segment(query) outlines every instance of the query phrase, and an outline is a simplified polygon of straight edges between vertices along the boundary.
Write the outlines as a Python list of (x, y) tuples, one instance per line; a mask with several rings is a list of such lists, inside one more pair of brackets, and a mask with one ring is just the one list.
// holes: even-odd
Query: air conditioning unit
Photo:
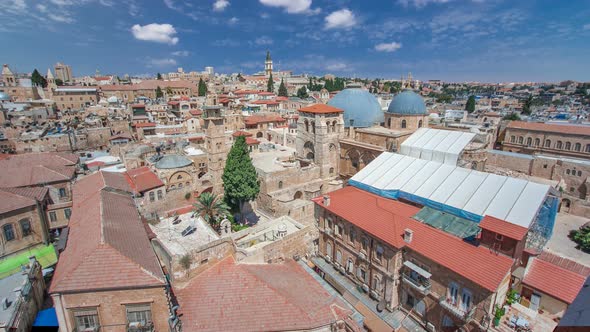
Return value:
[(325, 255), (327, 256), (324, 256), (325, 261), (329, 263), (331, 262), (331, 257), (329, 255)]
[(436, 328), (435, 327), (432, 323), (428, 322), (426, 325), (426, 329), (430, 332), (436, 332)]

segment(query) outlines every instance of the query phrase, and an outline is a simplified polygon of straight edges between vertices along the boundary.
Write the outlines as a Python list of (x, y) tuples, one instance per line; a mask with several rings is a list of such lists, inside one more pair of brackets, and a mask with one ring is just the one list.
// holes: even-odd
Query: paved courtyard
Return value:
[(569, 239), (568, 235), (571, 230), (577, 229), (582, 225), (590, 220), (585, 218), (563, 213), (558, 213), (552, 237), (545, 247), (546, 250), (558, 255), (571, 259), (586, 266), (590, 266), (590, 254), (584, 252), (575, 248), (576, 247), (576, 243)]

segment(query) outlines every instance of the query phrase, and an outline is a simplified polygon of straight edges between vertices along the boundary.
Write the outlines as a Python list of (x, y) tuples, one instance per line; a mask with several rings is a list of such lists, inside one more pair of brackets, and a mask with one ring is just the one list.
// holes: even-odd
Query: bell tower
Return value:
[(272, 74), (273, 70), (273, 63), (269, 51), (267, 51), (267, 53), (265, 63), (265, 75), (268, 77)]
[(320, 178), (327, 179), (337, 177), (339, 173), (340, 153), (339, 139), (344, 133), (344, 129), (343, 110), (324, 104), (316, 104), (311, 106), (306, 107), (299, 109), (299, 114), (296, 144), (296, 148), (298, 157), (314, 163), (320, 167)]
[(12, 87), (17, 86), (17, 82), (16, 77), (12, 72), (6, 63), (5, 65), (4, 63), (2, 70), (2, 74), (3, 82), (5, 86)]
[(227, 150), (225, 133), (224, 120), (221, 107), (219, 106), (204, 106), (203, 109), (204, 113), (203, 116), (205, 132), (205, 138), (208, 155), (208, 168), (211, 175), (213, 186), (213, 193), (217, 195), (223, 193), (223, 187), (222, 176), (224, 169), (227, 156)]

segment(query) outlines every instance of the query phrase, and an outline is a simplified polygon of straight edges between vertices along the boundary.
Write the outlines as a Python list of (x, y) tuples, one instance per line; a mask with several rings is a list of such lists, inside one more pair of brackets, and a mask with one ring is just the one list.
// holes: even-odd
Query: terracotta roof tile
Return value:
[[(461, 239), (413, 219), (411, 217), (418, 212), (419, 208), (394, 200), (384, 198), (351, 186), (349, 186), (330, 193), (330, 206), (324, 206), (321, 197), (314, 199), (315, 203), (359, 227), (379, 239), (397, 248), (408, 247), (429, 259), (443, 266), (491, 291), (495, 291), (509, 273), (513, 264), (512, 258), (492, 253), (489, 249), (467, 243)], [(412, 243), (406, 243), (403, 239), (403, 234), (406, 227), (414, 231)]]
[(156, 127), (156, 123), (150, 122), (146, 122), (142, 123), (138, 123), (132, 124), (132, 127), (137, 127), (141, 128), (148, 127)]
[(337, 113), (342, 113), (343, 111), (341, 109), (324, 104), (315, 104), (310, 106), (299, 109), (299, 112), (308, 113), (320, 114)]
[(251, 125), (260, 123), (279, 122), (283, 122), (287, 120), (283, 118), (283, 117), (277, 114), (265, 114), (261, 115), (255, 115), (249, 116), (244, 118), (244, 123), (248, 125)]
[(231, 135), (234, 137), (238, 137), (242, 136), (249, 137), (253, 136), (253, 134), (245, 131), (236, 131)]
[(76, 165), (78, 161), (78, 157), (72, 154), (52, 153), (28, 153), (30, 154), (12, 155), (4, 159), (0, 160), (0, 169), (2, 169), (3, 175), (0, 179), (0, 187), (19, 187), (39, 185), (55, 182), (70, 181), (75, 175)]
[(35, 206), (38, 201), (42, 201), (47, 196), (48, 190), (47, 188), (34, 188), (10, 188), (0, 189), (0, 214), (6, 213), (28, 207)]
[(507, 126), (507, 128), (512, 129), (521, 129), (531, 131), (549, 132), (554, 133), (566, 134), (579, 135), (590, 136), (590, 126), (577, 125), (557, 124), (551, 124), (531, 122), (517, 121), (511, 121)]
[(130, 170), (126, 172), (127, 180), (133, 190), (138, 193), (142, 193), (149, 190), (160, 187), (164, 186), (164, 184), (158, 176), (146, 166)]
[(585, 281), (586, 277), (553, 264), (536, 258), (533, 258), (528, 267), (522, 283), (529, 286), (569, 304), (572, 303)]
[(302, 268), (296, 262), (289, 260), (281, 264), (248, 264), (240, 265), (235, 263), (233, 258), (229, 257), (192, 279), (186, 287), (175, 291), (181, 308), (183, 327), (188, 331), (254, 331), (285, 330), (307, 330), (329, 324), (337, 319), (344, 319), (353, 312), (346, 309), (345, 304), (333, 297)]
[(519, 241), (522, 240), (527, 233), (528, 229), (524, 227), (515, 224), (490, 216), (485, 216), (478, 225), (483, 229), (485, 229)]

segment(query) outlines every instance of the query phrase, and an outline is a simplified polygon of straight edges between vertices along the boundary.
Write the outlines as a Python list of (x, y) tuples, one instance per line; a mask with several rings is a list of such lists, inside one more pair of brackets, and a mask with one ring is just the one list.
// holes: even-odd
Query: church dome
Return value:
[(164, 155), (160, 160), (155, 163), (155, 167), (159, 169), (169, 169), (180, 168), (188, 166), (192, 164), (191, 160), (185, 157), (178, 155)]
[(405, 90), (394, 97), (389, 107), (387, 112), (389, 113), (407, 115), (426, 115), (427, 111), (426, 106), (422, 97), (414, 92), (410, 90)]
[(10, 96), (7, 94), (3, 92), (0, 92), (0, 101), (10, 101)]
[(344, 123), (345, 127), (350, 127), (350, 120), (354, 120), (353, 125), (355, 127), (370, 127), (377, 123), (384, 123), (384, 114), (379, 103), (375, 97), (366, 90), (355, 88), (347, 88), (335, 95), (328, 103), (328, 105), (344, 110)]

